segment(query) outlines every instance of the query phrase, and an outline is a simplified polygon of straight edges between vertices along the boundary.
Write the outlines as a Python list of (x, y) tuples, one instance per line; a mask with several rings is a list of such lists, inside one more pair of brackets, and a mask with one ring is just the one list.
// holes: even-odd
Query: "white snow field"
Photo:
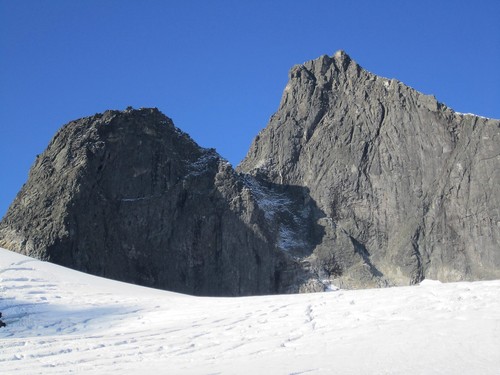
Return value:
[(200, 298), (135, 286), (92, 276), (0, 249), (0, 307), (6, 327), (0, 329), (0, 374), (59, 374), (80, 373), (103, 374), (457, 374), (500, 374), (500, 281), (468, 282), (444, 284), (427, 280), (419, 286), (350, 291), (342, 290), (327, 293), (231, 298)]

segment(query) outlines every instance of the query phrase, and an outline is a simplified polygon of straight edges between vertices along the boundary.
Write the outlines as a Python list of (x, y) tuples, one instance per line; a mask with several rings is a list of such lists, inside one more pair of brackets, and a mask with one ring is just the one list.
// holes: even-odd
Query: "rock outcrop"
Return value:
[[(175, 127), (171, 120), (155, 109), (110, 111), (69, 123), (58, 132), (44, 153), (38, 157), (30, 172), (29, 179), (9, 209), (0, 226), (0, 245), (6, 248), (90, 273), (133, 283), (200, 295), (243, 295), (284, 292), (294, 285), (297, 263), (276, 246), (279, 228), (271, 225), (266, 218), (281, 210), (277, 203), (292, 202), (288, 197), (280, 202), (280, 191), (272, 192), (276, 202), (264, 196), (266, 189), (251, 178), (237, 175), (229, 164), (212, 149), (202, 149), (187, 135)], [(265, 211), (256, 203), (260, 199)]]
[(407, 285), (428, 278), (449, 281), (500, 278), (500, 121), (456, 113), (431, 96), (424, 95), (398, 81), (379, 77), (366, 71), (341, 50), (332, 57), (327, 56), (293, 67), (278, 110), (268, 125), (255, 139), (239, 171), (258, 176), (276, 184), (306, 187), (322, 213), (316, 220), (324, 229), (324, 235), (308, 260), (315, 274), (345, 286), (360, 287), (383, 285)]
[(447, 281), (500, 278), (500, 122), (471, 115), (463, 115), (393, 79), (382, 78), (368, 72), (340, 51), (331, 57), (327, 56), (293, 67), (278, 110), (266, 128), (256, 137), (248, 154), (236, 171), (212, 149), (203, 149), (156, 109), (109, 111), (69, 123), (60, 130), (31, 169), (30, 176), (0, 224), (0, 246), (94, 274), (143, 285), (200, 295), (243, 295), (273, 293), (321, 291), (331, 285), (350, 288), (413, 284), (427, 277)]

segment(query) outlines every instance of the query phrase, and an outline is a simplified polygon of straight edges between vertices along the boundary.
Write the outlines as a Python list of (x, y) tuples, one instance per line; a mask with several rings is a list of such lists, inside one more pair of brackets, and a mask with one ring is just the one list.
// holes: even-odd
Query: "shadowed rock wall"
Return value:
[(242, 295), (284, 292), (289, 289), (294, 280), (294, 262), (275, 246), (276, 230), (266, 222), (264, 211), (260, 209), (242, 177), (237, 175), (229, 164), (213, 150), (200, 148), (189, 137), (174, 126), (170, 120), (154, 108), (121, 112), (113, 111), (69, 123), (60, 130), (43, 154), (38, 157), (28, 179), (0, 225), (0, 244), (6, 248), (90, 273), (129, 282), (200, 295)]

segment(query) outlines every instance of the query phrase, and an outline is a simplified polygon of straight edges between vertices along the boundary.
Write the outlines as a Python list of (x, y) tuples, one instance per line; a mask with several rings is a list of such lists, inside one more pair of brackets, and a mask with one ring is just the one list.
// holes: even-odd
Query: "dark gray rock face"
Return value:
[(30, 176), (0, 224), (0, 246), (83, 271), (128, 282), (199, 295), (238, 295), (322, 291), (331, 284), (351, 288), (414, 284), (427, 277), (447, 281), (500, 278), (500, 121), (456, 113), (437, 101), (398, 82), (370, 74), (341, 52), (293, 67), (278, 110), (255, 140), (237, 172), (212, 149), (203, 149), (173, 125), (172, 121), (155, 109), (110, 111), (69, 123), (60, 130), (31, 169)]
[(332, 57), (324, 56), (291, 69), (289, 82), (285, 88), (279, 109), (268, 125), (255, 139), (239, 171), (259, 176), (276, 184), (306, 187), (321, 213), (315, 219), (325, 232), (311, 255), (303, 260), (311, 264), (312, 277), (328, 279), (334, 283), (349, 287), (366, 287), (382, 285), (407, 285), (429, 277), (446, 281), (500, 278), (500, 121), (456, 113), (430, 96), (424, 95), (396, 81), (378, 77), (364, 70), (341, 50)]
[(69, 123), (58, 132), (44, 153), (38, 157), (30, 173), (29, 180), (18, 195), (0, 226), (0, 246), (87, 272), (133, 283), (200, 295), (242, 295), (285, 292), (293, 284), (296, 274), (294, 261), (274, 245), (278, 231), (264, 217), (270, 213), (259, 208), (247, 182), (252, 179), (237, 175), (229, 164), (213, 150), (201, 148), (172, 124), (171, 120), (155, 109), (111, 111)]

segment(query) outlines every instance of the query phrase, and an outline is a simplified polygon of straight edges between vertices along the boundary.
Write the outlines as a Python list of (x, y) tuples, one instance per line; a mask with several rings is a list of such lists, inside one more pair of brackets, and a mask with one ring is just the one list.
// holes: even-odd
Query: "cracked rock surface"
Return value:
[(500, 278), (500, 121), (456, 113), (443, 104), (395, 80), (383, 78), (366, 71), (341, 50), (333, 56), (327, 56), (293, 67), (278, 110), (272, 117), (267, 127), (256, 137), (248, 153), (236, 171), (212, 149), (203, 149), (156, 109), (109, 111), (65, 124), (33, 165), (28, 179), (0, 224), (0, 246), (90, 273), (129, 282), (198, 295), (238, 295), (322, 291), (330, 287), (355, 288), (413, 284), (427, 278), (450, 281)]
[(42, 259), (90, 273), (132, 283), (200, 295), (243, 295), (286, 292), (294, 282), (294, 261), (274, 245), (278, 231), (267, 223), (264, 212), (257, 204), (244, 179), (235, 173), (231, 166), (213, 150), (201, 148), (187, 135), (174, 126), (171, 120), (154, 108), (123, 111), (109, 111), (69, 123), (58, 132), (44, 153), (38, 157), (30, 172), (29, 179), (16, 198), (0, 225), (0, 246)]
[(500, 278), (500, 121), (456, 113), (432, 97), (420, 93), (396, 80), (379, 77), (364, 70), (342, 50), (331, 57), (327, 56), (293, 67), (278, 110), (267, 126), (255, 139), (246, 157), (239, 167), (239, 171), (260, 176), (276, 184), (306, 187), (321, 213), (315, 220), (324, 228), (324, 235), (308, 259), (314, 266), (315, 272), (326, 276), (340, 286), (365, 287), (380, 285), (407, 285), (428, 278), (450, 281)]

